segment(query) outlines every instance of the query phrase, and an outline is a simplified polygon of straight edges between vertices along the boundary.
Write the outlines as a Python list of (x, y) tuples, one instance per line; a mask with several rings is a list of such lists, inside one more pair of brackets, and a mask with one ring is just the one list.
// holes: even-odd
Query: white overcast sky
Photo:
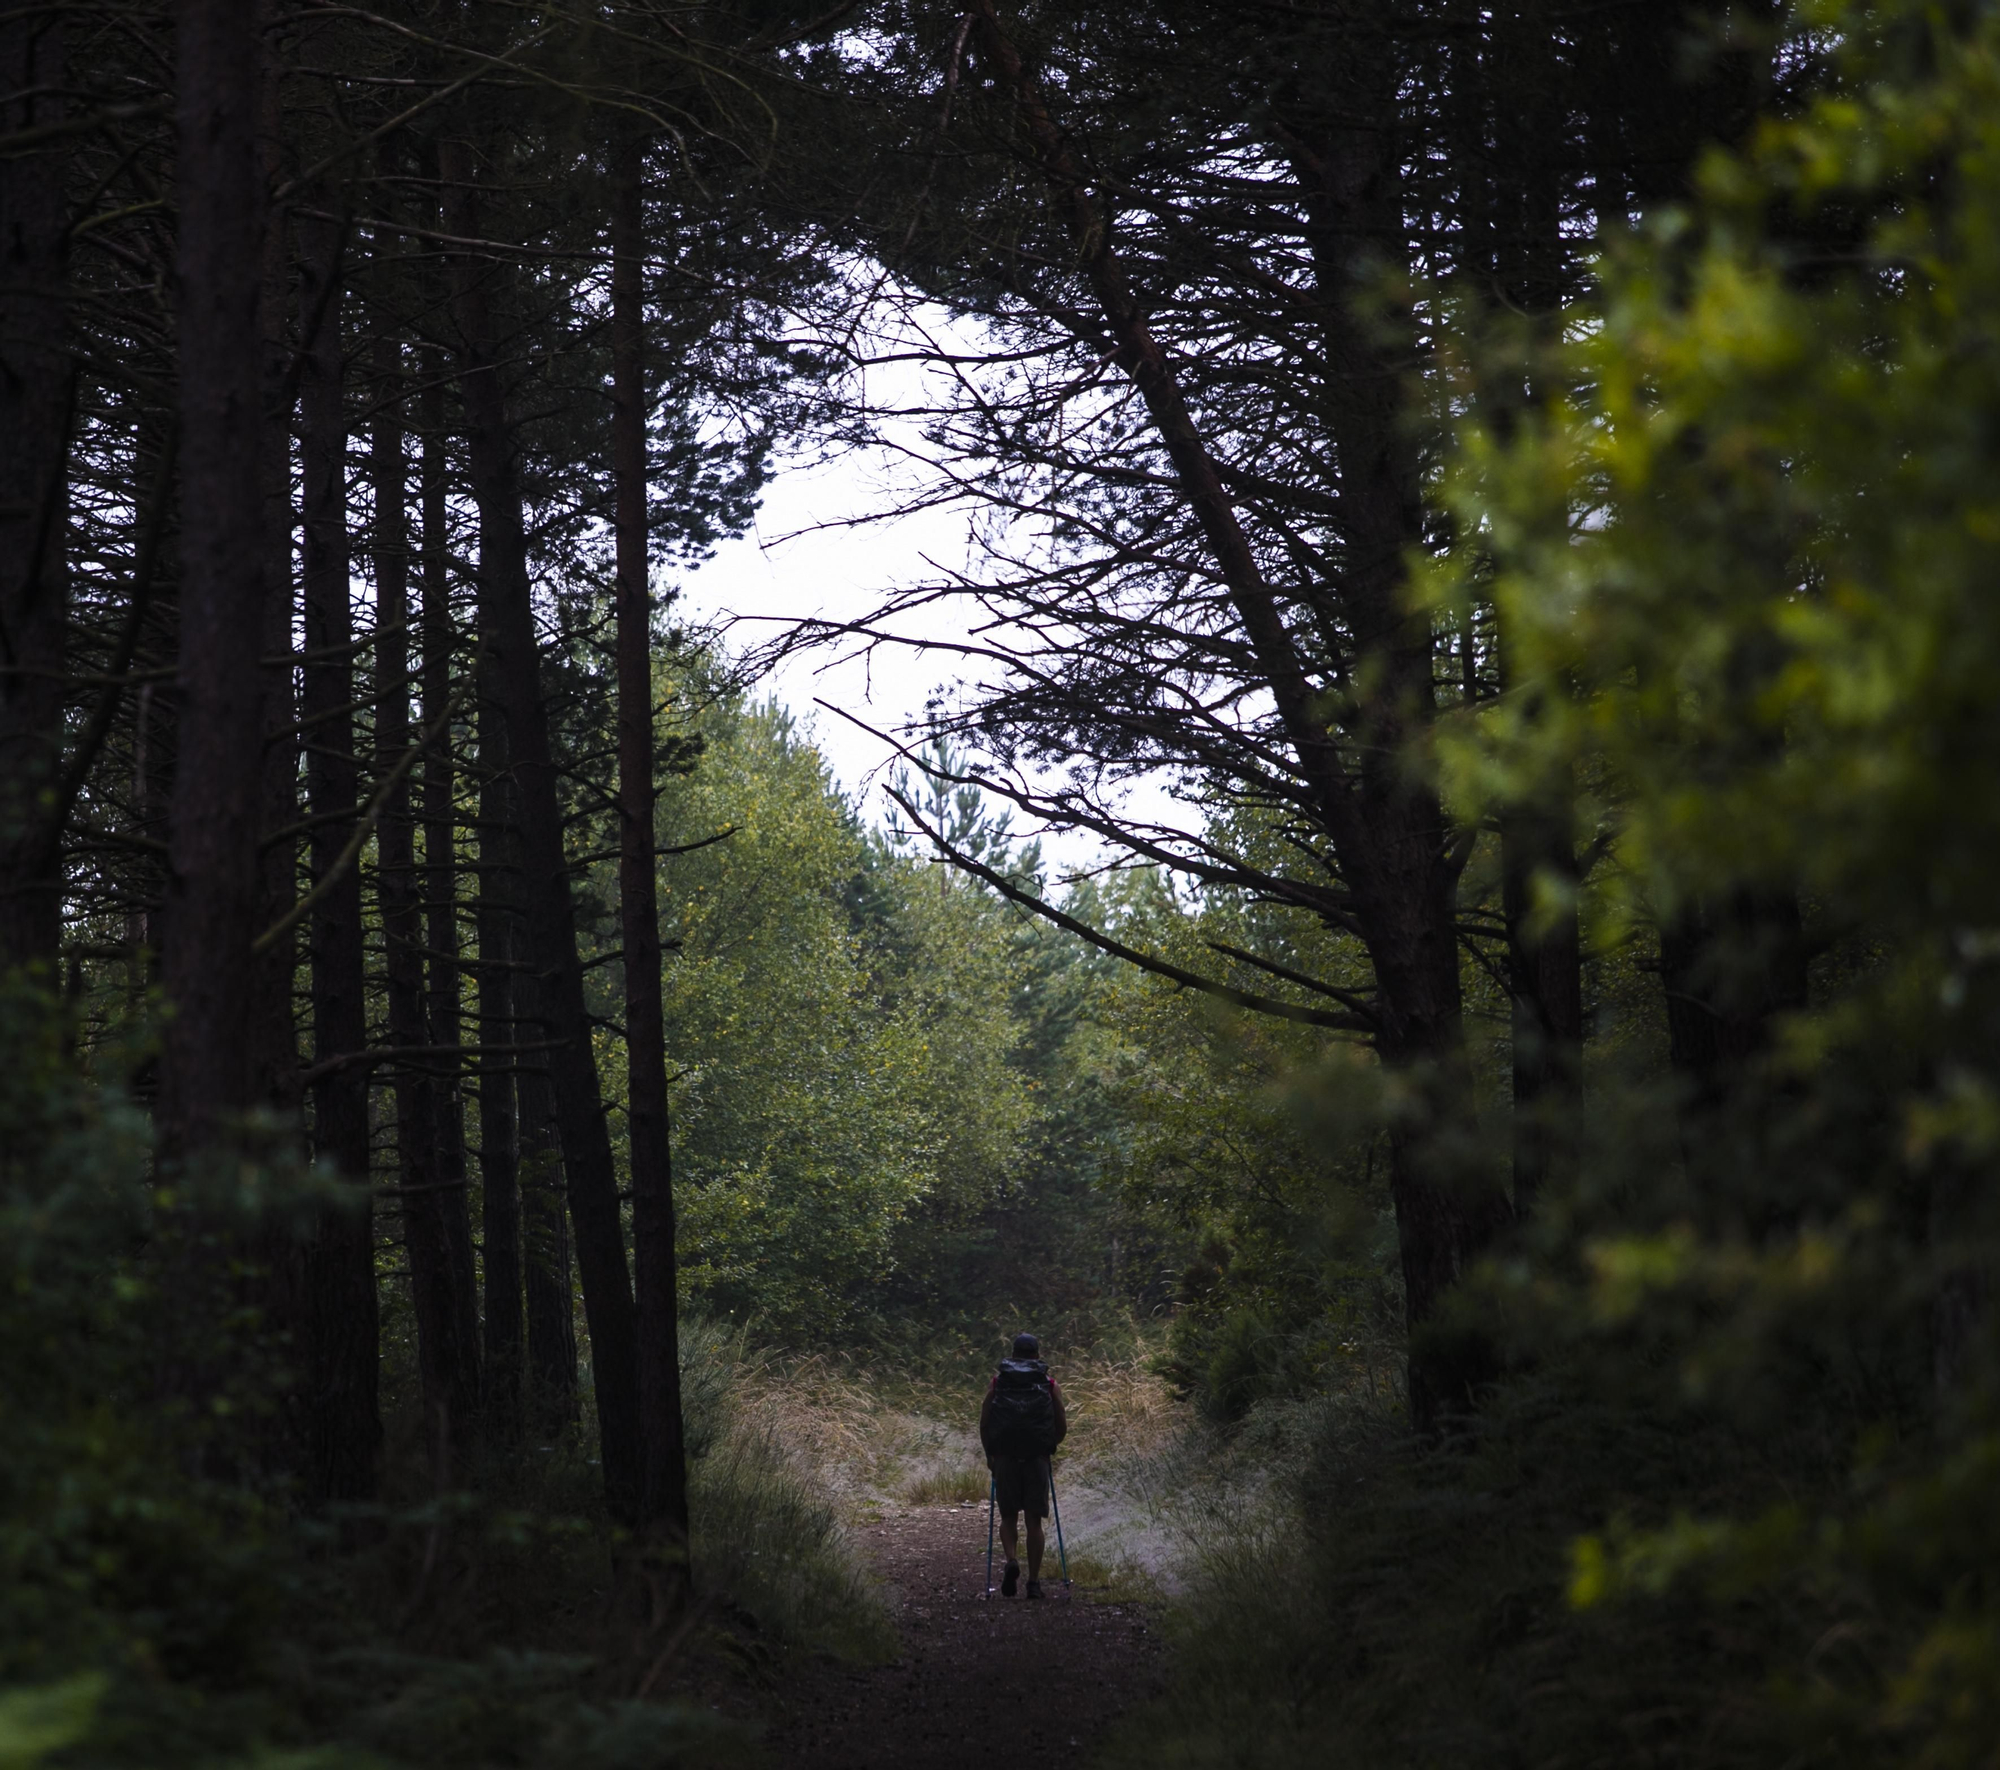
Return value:
[[(682, 579), (680, 612), (693, 623), (734, 622), (723, 635), (730, 650), (739, 654), (773, 637), (782, 625), (811, 617), (848, 621), (872, 612), (889, 589), (935, 575), (931, 560), (948, 570), (966, 564), (966, 523), (961, 515), (937, 511), (846, 526), (895, 502), (882, 482), (879, 462), (853, 454), (830, 463), (780, 471), (768, 489), (753, 529), (721, 546), (711, 560)], [(952, 681), (949, 661), (897, 647), (881, 647), (870, 661), (840, 661), (837, 645), (789, 661), (759, 685), (793, 710), (851, 793), (869, 791), (893, 753), (887, 745), (815, 704), (820, 700), (839, 706), (879, 730), (890, 731), (919, 716), (929, 695)], [(950, 616), (941, 612), (927, 629), (942, 636), (951, 632)], [(927, 626), (904, 623), (904, 630), (921, 635)]]
[[(906, 503), (913, 482), (907, 461), (884, 450), (856, 450), (826, 462), (777, 471), (752, 530), (720, 547), (710, 561), (680, 579), (680, 613), (692, 623), (733, 622), (724, 640), (738, 654), (767, 639), (778, 624), (808, 619), (855, 620), (873, 612), (890, 589), (977, 569), (965, 511), (935, 509), (859, 522)], [(871, 821), (880, 822), (890, 808), (880, 789), (896, 759), (889, 745), (816, 703), (827, 702), (880, 731), (893, 733), (920, 717), (928, 699), (955, 686), (957, 663), (950, 655), (891, 645), (843, 661), (838, 644), (789, 661), (758, 686), (790, 709)], [(945, 598), (896, 629), (914, 638), (963, 639), (970, 611)], [(1044, 852), (1059, 872), (1101, 866), (1109, 855), (1095, 836), (1044, 834)], [(1127, 802), (1157, 817), (1170, 805), (1163, 783), (1138, 786)], [(918, 372), (902, 366), (884, 390), (912, 395), (913, 387), (893, 385)], [(1043, 835), (1016, 814), (1017, 834)]]

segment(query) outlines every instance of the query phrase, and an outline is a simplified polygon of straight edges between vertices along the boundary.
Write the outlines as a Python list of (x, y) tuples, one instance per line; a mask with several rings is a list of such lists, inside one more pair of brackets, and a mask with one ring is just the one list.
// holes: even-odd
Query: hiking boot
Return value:
[(1038, 1600), (1044, 1597), (1041, 1580), (1032, 1578), (1027, 1581), (1026, 1597), (1032, 1600)]
[[(1004, 1564), (1002, 1583), (1000, 1589), (1003, 1596), (1013, 1597), (1016, 1593), (1020, 1572), (1019, 1564), (1010, 1560)], [(1030, 1582), (1030, 1595), (1039, 1595), (1035, 1589), (1038, 1582)]]

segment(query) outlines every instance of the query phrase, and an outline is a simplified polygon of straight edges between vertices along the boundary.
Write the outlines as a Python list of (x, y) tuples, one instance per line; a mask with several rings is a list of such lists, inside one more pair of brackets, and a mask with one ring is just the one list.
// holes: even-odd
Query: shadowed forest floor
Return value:
[(1140, 1604), (1062, 1597), (1053, 1543), (1044, 1570), (1048, 1600), (984, 1598), (987, 1518), (984, 1505), (888, 1510), (857, 1533), (883, 1583), (901, 1644), (895, 1661), (869, 1668), (817, 1661), (791, 1683), (766, 1735), (771, 1761), (810, 1770), (967, 1770), (986, 1765), (1070, 1765), (1088, 1763), (1105, 1727), (1155, 1691), (1160, 1673), (1158, 1638)]

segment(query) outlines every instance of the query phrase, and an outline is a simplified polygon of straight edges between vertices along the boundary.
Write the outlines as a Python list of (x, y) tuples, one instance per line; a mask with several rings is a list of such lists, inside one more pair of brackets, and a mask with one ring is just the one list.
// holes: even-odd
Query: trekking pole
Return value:
[(986, 1571), (985, 1597), (990, 1598), (993, 1589), (992, 1580), (992, 1568), (996, 1498), (995, 1478), (990, 1473), (989, 1480), (989, 1535)]
[(1062, 1581), (1067, 1595), (1071, 1584), (1067, 1571), (1066, 1554), (1060, 1517), (1060, 1510), (1053, 1477), (1052, 1458), (1047, 1463), (1051, 1504), (1058, 1541), (1059, 1559), (1062, 1570)]

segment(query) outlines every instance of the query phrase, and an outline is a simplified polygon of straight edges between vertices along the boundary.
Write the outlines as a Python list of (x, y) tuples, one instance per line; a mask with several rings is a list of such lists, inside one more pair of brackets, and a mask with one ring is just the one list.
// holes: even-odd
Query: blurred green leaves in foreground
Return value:
[[(1445, 766), (1466, 801), (1499, 804), (1559, 774), (1584, 785), (1586, 830), (1608, 849), (1587, 907), (1602, 944), (1704, 907), (1795, 893), (1817, 938), (1814, 1000), (1681, 1148), (1628, 1149), (1587, 1171), (1566, 1230), (1581, 1258), (1570, 1305), (1577, 1332), (1639, 1359), (1669, 1353), (1682, 1404), (1764, 1440), (1784, 1420), (1848, 1473), (1741, 1511), (1710, 1512), (1691, 1494), (1670, 1520), (1581, 1538), (1570, 1597), (1584, 1607), (1696, 1583), (1720, 1606), (1781, 1588), (1825, 1629), (1773, 1677), (1828, 1749), (1934, 1764), (1988, 1763), (2000, 1734), (2000, 1430), (1991, 1295), (2000, 1100), (2000, 717), (2000, 20), (1989, 7), (1808, 7), (1802, 23), (1836, 45), (1829, 87), (1794, 117), (1766, 120), (1740, 153), (1711, 155), (1690, 212), (1666, 218), (1610, 255), (1595, 313), (1540, 370), (1564, 392), (1500, 425), (1465, 430), (1454, 498), (1466, 543), (1431, 579), (1441, 603), (1491, 596), (1517, 678), (1506, 698), (1451, 734)], [(1755, 953), (1722, 951), (1716, 965), (1754, 966)]]
[(101, 1675), (85, 1674), (50, 1686), (19, 1689), (0, 1694), (0, 1770), (32, 1770), (52, 1752), (76, 1742), (88, 1731), (105, 1683)]

